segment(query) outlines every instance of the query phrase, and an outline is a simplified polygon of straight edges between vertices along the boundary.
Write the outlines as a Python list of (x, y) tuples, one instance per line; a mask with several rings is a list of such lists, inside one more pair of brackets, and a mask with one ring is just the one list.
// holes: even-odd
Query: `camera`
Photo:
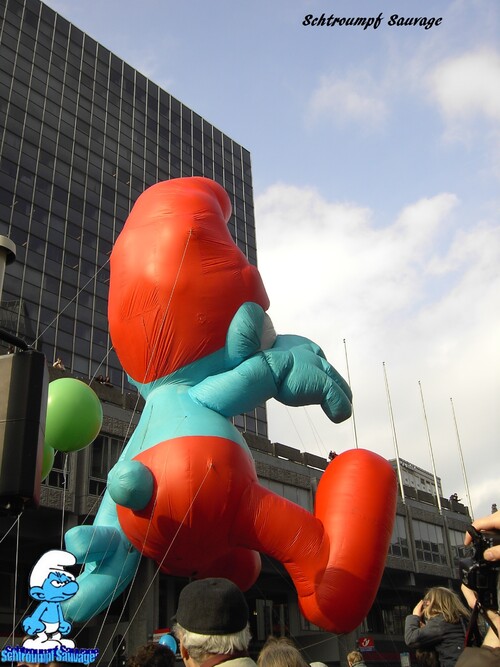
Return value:
[(498, 593), (498, 576), (500, 572), (500, 562), (485, 561), (483, 555), (486, 549), (500, 544), (500, 531), (479, 531), (471, 525), (466, 529), (473, 539), (471, 547), (472, 555), (459, 561), (459, 572), (462, 583), (470, 589), (476, 592), (479, 603), (486, 609), (498, 610), (499, 606)]

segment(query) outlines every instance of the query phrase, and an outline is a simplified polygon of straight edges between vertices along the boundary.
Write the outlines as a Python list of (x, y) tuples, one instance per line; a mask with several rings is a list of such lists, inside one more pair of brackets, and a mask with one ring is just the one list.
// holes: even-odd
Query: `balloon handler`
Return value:
[(326, 359), (318, 344), (296, 335), (277, 335), (266, 312), (270, 304), (259, 273), (234, 243), (227, 226), (231, 213), (230, 199), (222, 187), (208, 178), (190, 177), (161, 182), (147, 189), (137, 200), (112, 250), (108, 316), (113, 345), (122, 365), (146, 402), (140, 421), (108, 479), (107, 489), (93, 525), (75, 527), (66, 534), (66, 548), (86, 565), (78, 579), (79, 593), (65, 605), (65, 615), (77, 621), (85, 621), (109, 605), (132, 581), (141, 555), (154, 559), (164, 573), (195, 578), (226, 577), (246, 591), (260, 575), (260, 551), (283, 563), (296, 586), (301, 611), (313, 623), (334, 633), (348, 632), (357, 627), (369, 611), (380, 583), (395, 516), (396, 476), (388, 461), (361, 448), (340, 454), (329, 464), (318, 485), (314, 514), (260, 486), (247, 442), (228, 419), (251, 410), (271, 397), (289, 406), (320, 404), (330, 420), (339, 423), (351, 416), (351, 389)]

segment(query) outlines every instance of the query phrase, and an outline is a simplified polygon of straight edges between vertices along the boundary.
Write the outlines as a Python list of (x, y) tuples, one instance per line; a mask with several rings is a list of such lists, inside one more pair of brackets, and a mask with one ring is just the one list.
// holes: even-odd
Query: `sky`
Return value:
[[(45, 0), (47, 4), (249, 150), (252, 157), (259, 267), (271, 300), (270, 316), (278, 333), (297, 333), (317, 342), (338, 371), (350, 381), (354, 396), (354, 419), (336, 426), (317, 407), (289, 408), (272, 401), (268, 402), (269, 439), (324, 456), (359, 446), (391, 458), (398, 456), (432, 472), (433, 462), (446, 497), (456, 492), (478, 517), (490, 513), (492, 503), (500, 503), (500, 109), (500, 3), (496, 0), (346, 0), (211, 0)], [(349, 26), (342, 19), (380, 17), (378, 27)], [(335, 25), (311, 25), (321, 15), (340, 19)], [(397, 25), (400, 18), (416, 20), (417, 25)]]

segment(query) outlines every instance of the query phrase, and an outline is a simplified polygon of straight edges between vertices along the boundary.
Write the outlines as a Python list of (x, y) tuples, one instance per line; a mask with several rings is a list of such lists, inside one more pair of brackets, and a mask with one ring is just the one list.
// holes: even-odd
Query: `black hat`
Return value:
[(178, 604), (175, 620), (181, 627), (191, 632), (206, 635), (223, 635), (236, 633), (244, 629), (248, 623), (249, 611), (244, 595), (234, 583), (224, 578), (208, 578), (191, 582), (181, 591)]

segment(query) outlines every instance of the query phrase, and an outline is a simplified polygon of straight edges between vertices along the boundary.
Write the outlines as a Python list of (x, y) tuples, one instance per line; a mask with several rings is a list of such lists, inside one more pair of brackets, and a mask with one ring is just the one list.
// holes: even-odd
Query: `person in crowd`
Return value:
[[(496, 511), (485, 517), (476, 520), (471, 524), (478, 530), (500, 530), (500, 511)], [(500, 545), (497, 545), (485, 550), (483, 556), (486, 561), (495, 561), (500, 560)], [(464, 544), (469, 545), (472, 540), (470, 533), (466, 533)]]
[(455, 667), (457, 661), (464, 648), (466, 628), (471, 614), (455, 592), (445, 587), (435, 587), (428, 590), (424, 598), (415, 606), (412, 614), (406, 617), (405, 626), (405, 642), (409, 648), (425, 650), (435, 649), (439, 662), (440, 667)]
[[(457, 662), (455, 667), (500, 667), (500, 616), (497, 610), (487, 610), (488, 622), (489, 626), (481, 646), (465, 648)], [(474, 521), (473, 526), (479, 530), (500, 530), (500, 511), (495, 511), (490, 515)], [(485, 551), (483, 555), (486, 561), (495, 561), (500, 560), (500, 544)], [(476, 600), (476, 593), (462, 585), (462, 592), (470, 607), (474, 607)], [(498, 581), (497, 586), (497, 602), (500, 607), (500, 586)], [(467, 532), (464, 544), (470, 544), (471, 537)]]
[(325, 663), (321, 662), (311, 662), (310, 665), (310, 667), (328, 667)]
[(129, 656), (126, 663), (126, 667), (175, 667), (175, 655), (169, 647), (155, 642), (148, 642), (138, 648), (136, 652), (131, 656)]
[(355, 650), (347, 654), (347, 660), (349, 667), (366, 667), (362, 654), (359, 651)]
[(267, 639), (259, 655), (257, 662), (258, 667), (310, 667), (296, 646), (288, 637), (281, 637), (277, 638), (272, 636)]
[[(466, 647), (456, 663), (456, 667), (500, 667), (500, 616), (498, 611), (487, 610), (488, 624), (488, 628), (480, 647)], [(476, 594), (462, 584), (462, 592), (470, 607), (473, 608), (476, 601)], [(500, 596), (500, 586), (498, 593)]]
[(436, 650), (434, 649), (425, 650), (421, 649), (416, 649), (415, 654), (416, 659), (418, 667), (439, 667), (439, 663)]
[(222, 578), (208, 578), (191, 582), (181, 591), (173, 631), (179, 643), (181, 656), (186, 667), (212, 667), (224, 662), (226, 667), (255, 667), (256, 663), (248, 656), (248, 648), (251, 637), (249, 626), (249, 610), (244, 595), (233, 582)]

